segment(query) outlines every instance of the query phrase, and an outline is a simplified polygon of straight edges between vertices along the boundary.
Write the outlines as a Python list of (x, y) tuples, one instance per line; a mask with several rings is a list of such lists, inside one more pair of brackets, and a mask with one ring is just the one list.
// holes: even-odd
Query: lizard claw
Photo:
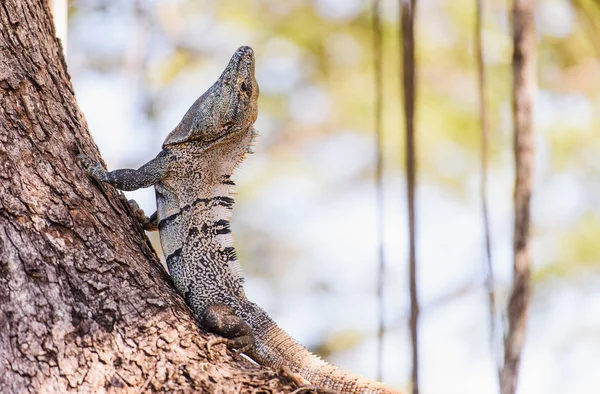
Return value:
[(91, 167), (92, 167), (94, 163), (93, 162), (87, 155), (83, 154), (80, 154), (76, 156), (83, 165), (86, 170)]
[(90, 176), (96, 179), (101, 179), (100, 174), (106, 173), (104, 169), (100, 163), (95, 162), (86, 155), (84, 154), (80, 154), (76, 156), (80, 161), (84, 167), (85, 172)]
[(226, 345), (228, 349), (232, 349), (234, 354), (234, 359), (239, 360), (241, 359), (241, 354), (248, 350), (249, 346), (240, 347), (237, 341), (230, 339), (221, 337), (217, 337), (210, 340), (206, 343), (206, 348), (210, 358), (214, 358), (213, 346), (222, 344)]
[(143, 211), (139, 206), (139, 204), (133, 199), (128, 200), (128, 202), (129, 205), (133, 212), (134, 211), (137, 215), (138, 211), (142, 211), (140, 212), (143, 213)]
[(128, 202), (130, 208), (133, 212), (134, 216), (146, 231), (158, 231), (158, 219), (155, 212), (151, 217), (147, 217), (143, 209), (141, 209), (136, 201), (131, 198)]
[(292, 371), (289, 367), (285, 366), (281, 366), (279, 369), (279, 373), (283, 376), (285, 377), (295, 384), (296, 386), (301, 387), (311, 386), (311, 383), (305, 379), (300, 375)]
[(329, 389), (317, 386), (302, 386), (290, 393), (293, 394), (311, 393), (320, 394), (342, 394), (342, 393), (336, 390)]
[(339, 391), (318, 386), (313, 385), (299, 374), (292, 371), (289, 367), (285, 366), (281, 366), (278, 371), (283, 376), (289, 380), (298, 387), (298, 388), (291, 393), (292, 394), (310, 393), (327, 394), (341, 394)]
[(207, 351), (211, 357), (212, 359), (213, 351), (212, 347), (216, 345), (225, 344), (228, 348), (232, 348), (231, 343), (232, 341), (226, 338), (220, 337), (215, 337), (217, 338), (213, 338), (206, 343), (206, 347)]

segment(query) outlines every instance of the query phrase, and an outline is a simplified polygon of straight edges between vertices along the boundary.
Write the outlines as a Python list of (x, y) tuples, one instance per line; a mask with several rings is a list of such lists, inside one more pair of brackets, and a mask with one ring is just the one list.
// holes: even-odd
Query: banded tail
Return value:
[(308, 350), (291, 337), (270, 318), (263, 309), (252, 303), (243, 305), (239, 310), (242, 319), (249, 323), (253, 331), (255, 346), (251, 357), (260, 364), (276, 369), (287, 367), (293, 372), (298, 374), (315, 386), (334, 390), (347, 394), (399, 394), (399, 392), (386, 387), (381, 383), (345, 371), (325, 361)]

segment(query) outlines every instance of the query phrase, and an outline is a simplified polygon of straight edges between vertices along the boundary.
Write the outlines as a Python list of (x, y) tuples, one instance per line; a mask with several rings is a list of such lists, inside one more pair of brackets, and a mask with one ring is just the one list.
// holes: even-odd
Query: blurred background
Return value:
[[(282, 327), (302, 343), (343, 368), (374, 378), (376, 373), (377, 279), (377, 246), (374, 178), (375, 156), (373, 51), (369, 0), (137, 0), (69, 0), (67, 60), (79, 103), (108, 168), (137, 168), (159, 153), (163, 141), (193, 102), (216, 80), (237, 47), (248, 44), (255, 49), (260, 90), (258, 128), (260, 134), (254, 150), (235, 176), (238, 193), (232, 225), (250, 299), (263, 306)], [(536, 173), (532, 205), (533, 231), (534, 292), (521, 370), (520, 393), (592, 393), (600, 387), (600, 167), (597, 114), (600, 110), (600, 7), (595, 0), (537, 0), (538, 90), (535, 109)], [(416, 30), (418, 82), (417, 105), (418, 182), (417, 197), (418, 268), (421, 302), (420, 349), (422, 393), (498, 393), (495, 364), (499, 349), (490, 347), (479, 181), (480, 141), (474, 37), (475, 0), (418, 0)], [(400, 99), (398, 1), (384, 0), (384, 161), (386, 277), (386, 326), (383, 381), (403, 390), (410, 382), (409, 306), (402, 105)], [(510, 1), (487, 0), (484, 13), (484, 54), (487, 73), (491, 156), (489, 183), (493, 262), (496, 273), (499, 308), (504, 311), (512, 274), (512, 221), (513, 157), (512, 150)], [(149, 215), (155, 209), (153, 189), (129, 193)], [(158, 250), (158, 235), (149, 234)]]

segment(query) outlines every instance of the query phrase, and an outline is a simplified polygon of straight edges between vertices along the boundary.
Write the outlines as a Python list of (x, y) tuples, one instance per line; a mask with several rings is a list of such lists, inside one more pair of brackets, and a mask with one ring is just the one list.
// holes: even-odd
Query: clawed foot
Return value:
[(290, 393), (293, 394), (311, 393), (320, 394), (342, 394), (342, 393), (336, 390), (329, 389), (321, 387), (315, 386), (302, 386)]
[(149, 231), (158, 231), (158, 221), (156, 212), (150, 217), (146, 216), (144, 211), (139, 206), (135, 200), (131, 199), (132, 200), (128, 200), (129, 205), (138, 221), (142, 224), (144, 230)]
[(233, 350), (235, 360), (240, 360), (242, 354), (250, 350), (253, 346), (247, 345), (239, 348), (239, 343), (235, 340), (221, 337), (217, 337), (208, 341), (206, 345), (207, 351), (209, 353), (209, 357), (214, 358), (213, 346), (222, 344), (226, 345), (228, 349)]
[(293, 372), (290, 368), (286, 366), (279, 367), (279, 373), (283, 376), (288, 379), (298, 387), (298, 388), (291, 393), (292, 394), (310, 393), (329, 394), (342, 394), (335, 390), (330, 389), (312, 385), (312, 384), (297, 373)]
[(300, 375), (292, 371), (291, 370), (288, 366), (283, 366), (279, 368), (279, 372), (280, 374), (288, 379), (292, 382), (297, 386), (300, 387), (304, 387), (311, 386), (311, 383), (305, 379)]
[(76, 156), (82, 163), (87, 174), (95, 179), (99, 180), (103, 180), (106, 173), (106, 171), (101, 164), (90, 159), (86, 154), (80, 154)]
[(237, 355), (251, 352), (254, 347), (254, 341), (251, 327), (243, 320), (236, 315), (234, 310), (231, 306), (223, 304), (213, 304), (206, 308), (201, 319), (200, 324), (208, 330), (222, 336), (222, 338), (215, 338), (210, 340), (207, 344), (207, 350), (212, 356), (212, 346), (219, 344), (226, 344), (228, 348), (235, 350)]

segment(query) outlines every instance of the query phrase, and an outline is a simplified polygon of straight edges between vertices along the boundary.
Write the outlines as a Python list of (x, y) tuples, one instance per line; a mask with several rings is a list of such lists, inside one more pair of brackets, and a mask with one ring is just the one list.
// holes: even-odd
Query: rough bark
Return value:
[(0, 393), (207, 392), (278, 392), (292, 389), (273, 372), (256, 366), (245, 360), (235, 361), (222, 345), (217, 345), (209, 355), (205, 342), (212, 337), (200, 330), (160, 264), (140, 225), (133, 219), (125, 198), (112, 187), (96, 184), (85, 176), (75, 156), (81, 152), (99, 160), (99, 153), (88, 132), (86, 123), (77, 106), (59, 42), (45, 0), (0, 0), (0, 383)]
[(508, 306), (508, 327), (504, 347), (504, 364), (501, 373), (500, 386), (502, 394), (514, 394), (517, 388), (521, 355), (523, 348), (526, 330), (527, 315), (531, 294), (530, 218), (530, 202), (532, 190), (534, 157), (533, 111), (533, 97), (536, 84), (535, 73), (535, 29), (534, 20), (535, 0), (513, 0), (513, 115), (515, 170), (514, 208), (513, 263), (513, 283)]

